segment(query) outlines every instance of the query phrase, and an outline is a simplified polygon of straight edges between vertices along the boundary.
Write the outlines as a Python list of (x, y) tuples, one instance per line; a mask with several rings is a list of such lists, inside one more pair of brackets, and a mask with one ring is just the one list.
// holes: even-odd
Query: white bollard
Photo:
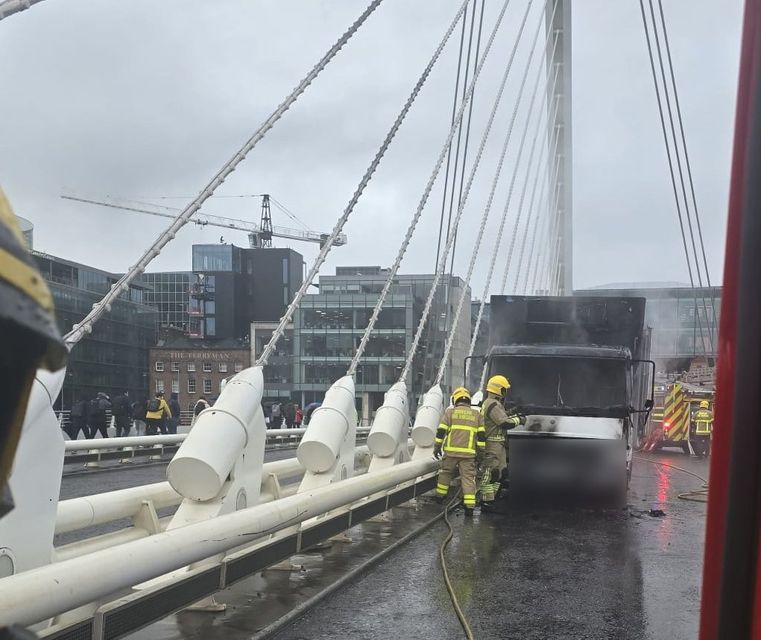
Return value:
[(260, 367), (252, 367), (236, 375), (226, 386), (214, 406), (204, 410), (198, 417), (194, 425), (167, 468), (167, 478), (172, 487), (182, 496), (195, 500), (209, 500), (218, 495), (248, 441), (247, 426), (252, 424), (260, 408), (263, 389), (263, 375)]
[(435, 434), (438, 427), (443, 409), (443, 393), (440, 387), (436, 385), (429, 390), (423, 397), (422, 401), (418, 407), (414, 424), (411, 435), (416, 447), (429, 448), (434, 446)]
[(355, 386), (352, 376), (344, 376), (334, 383), (326, 393), (323, 403), (313, 413), (306, 431), (297, 449), (297, 459), (306, 469), (315, 473), (322, 473), (331, 469), (339, 455), (347, 433), (356, 421)]
[(366, 442), (373, 455), (383, 458), (393, 456), (402, 440), (406, 442), (407, 438), (406, 430), (409, 423), (409, 410), (406, 384), (402, 382), (397, 382), (386, 392), (383, 405), (377, 410), (371, 430)]

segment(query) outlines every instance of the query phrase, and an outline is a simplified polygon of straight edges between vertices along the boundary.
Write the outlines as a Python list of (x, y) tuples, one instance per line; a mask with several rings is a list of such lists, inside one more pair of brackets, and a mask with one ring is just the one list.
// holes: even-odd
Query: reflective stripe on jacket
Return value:
[(486, 433), (484, 427), (483, 418), (478, 410), (467, 405), (459, 405), (454, 407), (446, 408), (437, 431), (435, 441), (439, 445), (443, 445), (444, 452), (450, 456), (467, 458), (474, 457), (485, 449)]
[(693, 419), (695, 426), (695, 431), (696, 435), (710, 435), (713, 419), (713, 415), (710, 410), (700, 409), (694, 414)]
[(482, 406), (482, 411), (487, 440), (494, 442), (504, 442), (506, 437), (505, 434), (505, 428), (511, 429), (521, 423), (519, 417), (509, 416), (500, 399), (489, 393)]

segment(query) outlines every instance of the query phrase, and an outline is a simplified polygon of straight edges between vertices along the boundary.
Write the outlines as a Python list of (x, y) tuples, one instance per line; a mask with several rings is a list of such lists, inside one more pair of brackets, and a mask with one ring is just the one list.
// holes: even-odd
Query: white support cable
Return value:
[(8, 17), (14, 14), (25, 10), (42, 1), (43, 0), (5, 0), (0, 3), (0, 20)]
[[(473, 354), (484, 312), (485, 303), (494, 271), (509, 208), (505, 207), (502, 214), (482, 295), (476, 322), (472, 335), (465, 367), (465, 380), (467, 381), (470, 371), (471, 361), (469, 357)], [(498, 167), (497, 173), (501, 172), (503, 162), (508, 144), (511, 139), (519, 108), (524, 92), (531, 64), (535, 50), (536, 42), (541, 26), (541, 21), (534, 37), (529, 57), (526, 63), (524, 71), (509, 124)], [(489, 198), (489, 207), (491, 207), (496, 183), (494, 183)], [(533, 91), (536, 92), (538, 84), (538, 77)]]
[[(550, 123), (554, 121), (558, 108), (558, 99), (556, 95), (545, 127), (547, 131), (546, 135), (548, 140), (553, 139), (547, 146), (547, 159), (539, 159), (544, 167), (542, 171), (537, 171), (524, 230), (514, 283), (514, 294), (518, 293), (518, 284), (525, 264), (525, 282), (523, 288), (524, 294), (526, 288), (533, 255), (535, 237), (544, 200), (545, 189), (543, 184), (542, 191), (536, 217), (534, 217), (534, 195), (536, 187), (536, 181), (542, 174), (550, 180), (554, 170), (549, 167), (550, 158), (556, 157), (557, 127), (555, 127), (554, 135), (549, 132)], [(524, 252), (532, 218), (534, 222), (532, 245), (528, 259), (524, 263)], [(543, 158), (545, 148), (543, 144), (540, 158)], [(547, 196), (549, 205), (549, 184), (547, 184)]]
[(558, 235), (560, 220), (559, 212), (555, 212), (556, 214), (550, 225), (548, 232), (547, 244), (548, 248), (543, 262), (541, 274), (539, 280), (542, 290), (549, 292), (551, 280), (552, 263), (555, 257), (556, 247), (559, 241)]
[(559, 128), (555, 126), (555, 135), (553, 135), (548, 156), (548, 163), (551, 158), (555, 160), (552, 167), (547, 174), (547, 181), (543, 181), (542, 193), (537, 214), (535, 218), (528, 258), (528, 264), (521, 289), (521, 295), (530, 295), (528, 287), (532, 274), (536, 275), (541, 249), (537, 250), (537, 239), (542, 237), (549, 215), (549, 210), (552, 205), (552, 196), (550, 192), (558, 169), (559, 159), (556, 154)]
[[(537, 164), (527, 210), (526, 220), (523, 231), (523, 235), (517, 262), (513, 287), (513, 293), (517, 294), (518, 283), (523, 267), (523, 260), (525, 256), (525, 251), (530, 225), (533, 217), (536, 200), (536, 195), (539, 183), (539, 179), (542, 173), (546, 173), (547, 167), (547, 158), (545, 157), (546, 145), (541, 145), (540, 153)], [(550, 120), (545, 123), (545, 131), (549, 130)]]
[[(533, 247), (540, 219), (549, 197), (547, 181), (542, 179), (541, 185), (536, 184), (532, 190), (539, 193), (537, 199), (532, 192), (532, 198), (529, 204), (529, 212), (524, 230), (518, 262), (518, 268), (515, 275), (513, 290), (514, 295), (524, 295), (533, 259)], [(546, 178), (549, 174), (548, 167), (549, 159), (545, 158), (541, 166)], [(524, 252), (527, 247), (529, 250), (524, 263)], [(523, 280), (522, 286), (518, 283)]]
[[(476, 240), (473, 247), (468, 268), (453, 319), (450, 332), (444, 349), (435, 381), (436, 384), (440, 384), (446, 370), (449, 357), (456, 335), (466, 296), (483, 236), (490, 212), (494, 193), (501, 170), (501, 164), (508, 140), (506, 140), (498, 172), (495, 175), (489, 201), (484, 211)], [(540, 22), (532, 42), (531, 57), (526, 65), (529, 66), (532, 58), (542, 23)], [(532, 97), (532, 107), (536, 94), (536, 89)], [(490, 126), (495, 112), (493, 112), (488, 126)], [(453, 230), (456, 236), (457, 224)], [(482, 142), (482, 147), (485, 143), (485, 138)], [(488, 128), (484, 135), (488, 135)], [(531, 105), (528, 110), (531, 111)]]
[[(400, 381), (404, 381), (408, 375), (420, 338), (428, 314), (441, 276), (445, 266), (447, 257), (453, 241), (454, 234), (450, 233), (445, 251), (436, 270), (422, 316), (417, 328), (415, 336), (402, 372), (399, 378)], [(505, 0), (501, 11), (485, 48), (484, 53), (476, 69), (468, 91), (468, 95), (471, 95), (486, 58), (491, 48), (498, 29), (502, 21), (510, 0)], [(482, 155), (484, 145), (482, 140), (469, 177), (462, 199), (459, 204), (453, 228), (456, 228), (467, 198)]]
[[(540, 248), (547, 246), (543, 239), (549, 232), (549, 226), (551, 219), (551, 213), (558, 202), (559, 197), (559, 193), (558, 189), (554, 188), (555, 180), (559, 170), (560, 158), (553, 154), (556, 159), (554, 168), (550, 176), (550, 181), (547, 190), (547, 199), (545, 214), (541, 219), (540, 226), (537, 236), (539, 243), (539, 248), (535, 251), (532, 247), (532, 254), (535, 254), (532, 271), (531, 282), (531, 288), (524, 287), (524, 294), (529, 295), (534, 295), (536, 290), (536, 283), (540, 268), (540, 262), (545, 252)], [(554, 197), (550, 192), (551, 189)]]
[[(256, 362), (257, 366), (265, 365), (305, 294), (325, 260), (336, 239), (340, 234), (363, 192), (377, 168), (388, 147), (392, 141), (439, 57), (456, 23), (454, 22), (438, 46), (428, 64), (421, 75), (403, 107), (389, 131), (374, 158), (367, 169), (342, 215), (338, 220), (332, 232), (321, 249), (304, 281), (280, 320), (270, 340)], [(505, 0), (505, 4), (492, 34), (489, 45), (493, 42), (494, 37), (510, 0)]]
[[(537, 144), (540, 133), (542, 130), (541, 117), (536, 121), (536, 128), (534, 132), (526, 166), (526, 173), (520, 196), (512, 234), (511, 234), (507, 257), (504, 268), (500, 287), (500, 293), (504, 295), (511, 265), (515, 242), (523, 213), (523, 206)], [(552, 77), (552, 94), (554, 95), (555, 86), (559, 72), (557, 67), (553, 70)], [(547, 87), (545, 87), (545, 100), (549, 92)], [(554, 57), (554, 46), (553, 53), (550, 57)]]
[(183, 210), (134, 265), (112, 286), (107, 294), (98, 302), (81, 322), (74, 325), (71, 331), (64, 336), (65, 342), (70, 349), (92, 330), (93, 325), (102, 315), (110, 310), (113, 303), (126, 290), (133, 279), (144, 271), (151, 262), (200, 208), (203, 204), (236, 168), (256, 145), (275, 124), (322, 71), (380, 4), (383, 0), (372, 0), (365, 10), (326, 53), (286, 98), (272, 113), (233, 157), (218, 171), (207, 185)]
[[(472, 95), (476, 78), (474, 78), (469, 90), (457, 115), (453, 121), (447, 138), (438, 157), (422, 196), (398, 251), (396, 259), (389, 273), (359, 345), (347, 371), (347, 375), (354, 374), (368, 342), (388, 293), (403, 259), (426, 204), (436, 179), (440, 171), (453, 139), (456, 130), (463, 117), (466, 105)], [(533, 0), (530, 0), (525, 13), (499, 89), (496, 104), (500, 101), (502, 95)], [(451, 32), (467, 4), (466, 0), (450, 30)], [(497, 108), (492, 113), (491, 121)]]

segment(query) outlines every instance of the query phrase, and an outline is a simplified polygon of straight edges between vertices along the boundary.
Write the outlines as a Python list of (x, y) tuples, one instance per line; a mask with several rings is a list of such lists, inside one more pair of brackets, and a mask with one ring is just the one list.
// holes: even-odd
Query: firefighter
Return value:
[(694, 433), (692, 437), (692, 444), (695, 454), (698, 458), (707, 457), (710, 451), (710, 439), (712, 431), (713, 415), (709, 408), (709, 402), (706, 400), (701, 400), (699, 406), (699, 410), (693, 415)]
[(476, 501), (476, 490), (477, 468), (484, 451), (486, 440), (483, 418), (477, 408), (471, 407), (471, 395), (465, 387), (458, 387), (452, 394), (452, 406), (445, 410), (435, 437), (434, 456), (438, 459), (443, 458), (437, 481), (437, 501), (442, 502), (447, 494), (452, 477), (459, 472), (463, 497), (463, 504), (466, 516), (472, 516)]
[(487, 394), (481, 409), (485, 426), (486, 440), (484, 458), (481, 467), (481, 480), (479, 486), (481, 497), (481, 512), (489, 512), (493, 505), (500, 487), (500, 481), (503, 473), (507, 466), (507, 444), (506, 431), (512, 429), (521, 424), (525, 424), (525, 416), (510, 416), (504, 406), (504, 401), (507, 390), (511, 387), (509, 380), (505, 376), (495, 375), (488, 380), (486, 390)]

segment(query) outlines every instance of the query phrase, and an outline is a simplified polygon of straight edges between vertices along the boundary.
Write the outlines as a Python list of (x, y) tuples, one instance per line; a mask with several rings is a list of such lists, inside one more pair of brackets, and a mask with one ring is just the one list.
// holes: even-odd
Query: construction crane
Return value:
[[(270, 197), (267, 193), (262, 198), (262, 213), (260, 225), (250, 221), (200, 213), (195, 215), (193, 221), (200, 226), (214, 226), (248, 233), (250, 247), (272, 247), (272, 237), (284, 238), (299, 241), (319, 243), (322, 247), (330, 234), (312, 231), (273, 226), (270, 211)], [(167, 218), (176, 218), (173, 213), (166, 211), (160, 211), (118, 203), (84, 198), (71, 195), (60, 195), (62, 199), (105, 207), (128, 212), (146, 214)], [(333, 244), (340, 246), (347, 244), (347, 236), (341, 232)]]

